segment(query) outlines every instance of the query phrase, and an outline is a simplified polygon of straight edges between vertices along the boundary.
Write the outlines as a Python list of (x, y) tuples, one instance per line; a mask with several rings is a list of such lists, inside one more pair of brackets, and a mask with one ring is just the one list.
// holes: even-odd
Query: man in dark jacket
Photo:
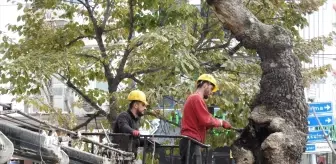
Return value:
[[(113, 142), (119, 145), (119, 149), (120, 148), (126, 151), (130, 151), (134, 152), (136, 158), (137, 156), (137, 149), (140, 145), (140, 140), (139, 136), (140, 134), (139, 130), (140, 124), (140, 120), (141, 116), (143, 116), (145, 111), (148, 104), (144, 92), (137, 90), (133, 90), (128, 96), (128, 100), (131, 101), (129, 105), (129, 109), (126, 111), (119, 114), (115, 122), (113, 129), (113, 133), (120, 133), (131, 134), (131, 136), (117, 136), (113, 137)], [(132, 142), (129, 141), (131, 140)]]

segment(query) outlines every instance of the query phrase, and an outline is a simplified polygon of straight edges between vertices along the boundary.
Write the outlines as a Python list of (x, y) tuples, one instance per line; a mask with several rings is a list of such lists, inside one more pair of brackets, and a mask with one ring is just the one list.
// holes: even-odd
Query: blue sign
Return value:
[(319, 120), (322, 126), (334, 125), (333, 124), (334, 122), (333, 117), (332, 115), (328, 115), (326, 116), (317, 116), (318, 118), (318, 120), (315, 118), (315, 116), (311, 117), (308, 117), (308, 126), (319, 126), (319, 125), (318, 121)]
[(313, 111), (314, 109), (316, 114), (328, 113), (332, 113), (333, 111), (332, 107), (332, 103), (330, 102), (316, 102), (314, 103), (310, 103), (309, 106), (309, 114), (313, 114)]
[(306, 147), (306, 152), (309, 152), (317, 150), (316, 149), (316, 148), (315, 144), (307, 144)]
[[(309, 131), (307, 138), (308, 142), (313, 142), (322, 141), (326, 141), (326, 139), (325, 138), (322, 130), (319, 130), (315, 131)], [(329, 131), (327, 130), (325, 130), (326, 135), (329, 135)]]

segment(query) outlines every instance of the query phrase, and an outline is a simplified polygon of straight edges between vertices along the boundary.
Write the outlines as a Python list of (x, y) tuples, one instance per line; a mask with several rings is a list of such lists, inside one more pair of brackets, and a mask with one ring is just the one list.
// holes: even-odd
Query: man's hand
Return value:
[(223, 120), (222, 123), (222, 127), (226, 129), (231, 129), (232, 127), (230, 123), (226, 121)]
[(137, 130), (134, 130), (132, 133), (133, 136), (139, 136), (140, 134), (141, 133)]

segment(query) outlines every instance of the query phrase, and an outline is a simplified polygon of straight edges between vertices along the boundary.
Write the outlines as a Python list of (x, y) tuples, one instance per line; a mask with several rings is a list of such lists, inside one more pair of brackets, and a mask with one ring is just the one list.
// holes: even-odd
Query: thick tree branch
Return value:
[[(275, 26), (264, 24), (257, 19), (250, 11), (246, 9), (241, 0), (231, 1), (233, 0), (207, 0), (208, 4), (214, 7), (215, 12), (220, 21), (223, 23), (226, 28), (230, 29), (235, 36), (237, 40), (241, 41), (244, 46), (252, 49), (256, 48), (257, 50), (262, 49), (268, 48), (283, 49), (292, 46), (290, 38), (287, 36), (290, 36), (289, 32), (286, 31), (278, 26)], [(245, 11), (243, 12), (236, 12), (238, 11)], [(269, 44), (262, 44), (267, 43)]]

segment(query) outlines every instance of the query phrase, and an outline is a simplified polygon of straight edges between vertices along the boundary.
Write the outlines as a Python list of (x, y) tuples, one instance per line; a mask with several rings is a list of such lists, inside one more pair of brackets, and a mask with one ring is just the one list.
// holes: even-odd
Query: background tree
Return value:
[[(195, 81), (198, 75), (205, 72), (212, 73), (218, 78), (220, 89), (219, 93), (206, 103), (218, 105), (222, 112), (228, 113), (227, 118), (237, 127), (244, 127), (248, 122), (249, 104), (259, 88), (259, 81), (261, 76), (260, 59), (255, 50), (246, 48), (229, 28), (220, 23), (215, 14), (203, 0), (199, 9), (181, 0), (178, 4), (175, 0), (160, 1), (156, 0), (113, 0), (99, 1), (78, 0), (78, 4), (66, 3), (60, 0), (35, 0), (30, 7), (19, 3), (19, 9), (25, 13), (17, 18), (21, 25), (8, 25), (9, 30), (17, 33), (22, 37), (17, 42), (5, 35), (1, 44), (1, 51), (4, 55), (1, 66), (1, 83), (11, 83), (11, 88), (2, 88), (2, 93), (8, 93), (19, 96), (27, 102), (38, 106), (43, 110), (53, 113), (60, 112), (51, 105), (28, 96), (42, 93), (41, 89), (46, 87), (52, 78), (56, 78), (65, 84), (97, 111), (89, 120), (79, 125), (75, 123), (73, 115), (69, 117), (74, 124), (70, 124), (63, 118), (62, 124), (69, 129), (78, 130), (99, 115), (105, 115), (111, 124), (119, 111), (128, 107), (125, 99), (130, 90), (137, 88), (143, 90), (147, 93), (151, 108), (155, 109), (163, 95), (173, 96), (177, 103), (176, 108), (180, 108), (187, 95), (194, 90)], [(298, 28), (306, 26), (307, 22), (303, 15), (316, 10), (323, 2), (286, 3), (284, 0), (272, 1), (254, 0), (256, 1), (245, 1), (244, 5), (263, 22), (269, 24), (280, 25), (290, 30), (294, 35), (294, 52), (302, 61), (309, 62), (309, 56), (322, 49), (324, 45), (331, 41), (330, 36), (322, 37), (307, 41), (301, 39), (298, 34)], [(218, 136), (210, 135), (209, 142), (216, 146), (220, 146), (231, 143), (236, 136), (234, 132), (228, 132)], [(61, 11), (57, 16), (68, 21), (65, 25), (55, 27), (46, 19), (45, 14), (50, 11)], [(324, 76), (326, 67), (305, 71), (307, 84), (318, 77)], [(108, 92), (97, 89), (87, 89), (89, 82), (94, 80), (108, 83)], [(96, 43), (97, 47), (92, 49), (84, 46), (87, 39)], [(108, 102), (109, 106), (108, 112), (101, 109), (102, 102)], [(65, 117), (59, 113), (58, 117)]]

